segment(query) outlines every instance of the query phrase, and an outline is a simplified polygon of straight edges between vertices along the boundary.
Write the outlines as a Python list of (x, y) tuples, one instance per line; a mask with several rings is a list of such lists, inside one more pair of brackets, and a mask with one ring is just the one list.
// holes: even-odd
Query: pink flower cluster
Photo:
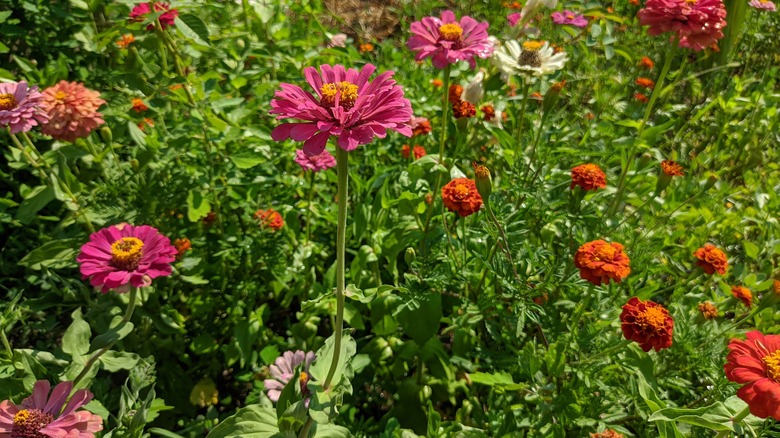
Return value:
[(299, 149), (296, 152), (295, 162), (300, 165), (304, 171), (310, 170), (314, 172), (322, 171), (334, 167), (337, 163), (335, 158), (327, 150), (323, 150), (321, 154), (309, 156), (303, 150)]
[(561, 12), (555, 12), (550, 15), (554, 23), (560, 25), (569, 25), (581, 28), (585, 28), (588, 24), (588, 20), (584, 16), (580, 15), (568, 10), (565, 10)]
[(772, 1), (768, 0), (751, 0), (749, 3), (750, 6), (757, 9), (762, 10), (772, 11), (776, 11), (776, 5)]
[(713, 45), (724, 36), (722, 30), (726, 25), (726, 8), (721, 0), (648, 0), (644, 8), (637, 13), (641, 24), (649, 27), (648, 34), (657, 35), (668, 32), (676, 34), (680, 47), (684, 47), (699, 51)]
[(103, 124), (102, 114), (96, 111), (101, 105), (107, 103), (100, 96), (99, 92), (87, 89), (82, 83), (62, 81), (57, 84), (44, 90), (42, 106), (49, 116), (49, 122), (42, 127), (42, 132), (56, 139), (73, 142), (78, 138), (87, 137), (94, 129)]
[[(165, 2), (146, 2), (135, 6), (130, 13), (130, 20), (136, 22), (144, 20), (146, 15), (147, 15), (153, 12), (165, 12), (159, 16), (160, 23), (163, 29), (174, 25), (175, 19), (179, 14), (178, 10), (174, 9), (170, 9), (170, 5)], [(146, 30), (153, 30), (156, 24), (152, 23), (147, 26)]]
[(453, 12), (448, 10), (443, 12), (441, 18), (435, 17), (426, 17), (421, 20), (411, 24), (412, 35), (407, 43), (407, 47), (416, 53), (415, 60), (420, 61), (431, 56), (434, 67), (441, 69), (460, 60), (467, 61), (472, 69), (476, 66), (475, 57), (486, 58), (490, 57), (495, 49), (489, 38), (487, 31), (489, 24), (485, 22), (480, 23), (468, 16), (461, 17), (461, 21), (457, 21)]
[(45, 124), (49, 119), (46, 113), (42, 110), (43, 96), (38, 90), (37, 86), (29, 87), (25, 81), (17, 83), (0, 83), (0, 127), (9, 127), (13, 134), (30, 131), (34, 126)]

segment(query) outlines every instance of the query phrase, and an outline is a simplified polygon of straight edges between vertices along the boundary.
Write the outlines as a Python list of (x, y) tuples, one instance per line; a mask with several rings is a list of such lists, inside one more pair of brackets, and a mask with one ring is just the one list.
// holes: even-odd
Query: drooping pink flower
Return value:
[(76, 411), (93, 398), (93, 394), (85, 389), (77, 390), (68, 402), (68, 397), (73, 387), (73, 383), (68, 381), (59, 383), (50, 394), (50, 382), (43, 380), (35, 382), (32, 395), (23, 400), (18, 406), (7, 399), (0, 404), (0, 438), (94, 438), (95, 434), (103, 429), (103, 419), (99, 416), (85, 410)]
[(295, 162), (299, 164), (304, 171), (309, 170), (317, 172), (334, 167), (337, 163), (334, 156), (324, 149), (320, 154), (311, 156), (307, 155), (303, 150), (299, 149), (296, 152)]
[(159, 233), (157, 229), (146, 225), (136, 226), (121, 224), (102, 229), (90, 235), (90, 241), (82, 246), (80, 255), (76, 259), (80, 264), (80, 269), (83, 279), (89, 278), (92, 286), (101, 288), (101, 292), (105, 293), (112, 289), (120, 293), (126, 292), (130, 286), (139, 287), (149, 286), (154, 278), (171, 275), (172, 270), (171, 263), (175, 261), (178, 252), (167, 237)]
[(309, 370), (310, 365), (317, 358), (314, 352), (306, 352), (299, 350), (294, 352), (290, 351), (285, 352), (282, 356), (279, 356), (269, 368), (271, 378), (264, 381), (264, 387), (268, 392), (268, 396), (272, 401), (277, 402), (283, 389), (294, 375), (296, 369), (299, 365), (303, 364), (301, 379), (302, 382), (308, 382), (308, 375), (304, 376)]
[(515, 27), (522, 17), (521, 13), (515, 12), (507, 15), (507, 20), (510, 26), (511, 27)]
[[(130, 13), (130, 17), (131, 21), (143, 21), (148, 14), (154, 10), (154, 12), (165, 12), (158, 18), (163, 29), (174, 25), (176, 16), (177, 18), (179, 14), (178, 9), (170, 9), (169, 3), (163, 2), (146, 2), (135, 6)], [(152, 30), (156, 27), (154, 23), (150, 23), (146, 29), (148, 30)]]
[(668, 32), (675, 33), (679, 41), (679, 46), (689, 48), (698, 51), (711, 46), (724, 36), (722, 30), (726, 25), (726, 8), (721, 0), (648, 0), (643, 8), (638, 13), (640, 24), (649, 26), (648, 33), (652, 35), (657, 35)]
[(411, 24), (412, 35), (407, 43), (407, 47), (416, 53), (415, 60), (420, 61), (431, 56), (434, 67), (441, 69), (460, 60), (467, 61), (472, 69), (476, 66), (475, 57), (486, 58), (490, 57), (494, 50), (493, 44), (489, 41), (487, 32), (488, 22), (480, 23), (468, 16), (461, 17), (461, 21), (457, 21), (453, 12), (448, 10), (442, 13), (441, 19), (436, 17), (426, 17), (421, 20)]
[(772, 1), (768, 0), (751, 0), (749, 3), (750, 6), (761, 10), (776, 11), (776, 5)]
[(43, 101), (43, 96), (38, 90), (38, 86), (29, 87), (27, 82), (22, 81), (18, 83), (0, 83), (0, 127), (9, 127), (12, 133), (26, 132), (32, 129), (32, 127), (46, 123), (49, 120), (47, 114), (40, 108)]
[(271, 136), (276, 142), (290, 138), (296, 141), (304, 141), (303, 150), (308, 155), (318, 155), (323, 151), (330, 136), (336, 136), (338, 146), (347, 151), (352, 151), (360, 145), (370, 143), (374, 137), (385, 138), (388, 130), (394, 130), (408, 137), (413, 133), (408, 123), (412, 116), (411, 104), (404, 96), (402, 88), (391, 78), (394, 72), (387, 71), (368, 81), (377, 67), (367, 63), (361, 70), (347, 69), (340, 65), (322, 65), (319, 72), (313, 67), (304, 68), (304, 75), (315, 92), (315, 96), (296, 85), (282, 83), (271, 103), (271, 114), (278, 114), (277, 119), (294, 118), (304, 121), (281, 124), (273, 130)]
[(105, 123), (102, 118), (102, 114), (97, 111), (100, 106), (106, 102), (100, 98), (100, 93), (86, 88), (83, 84), (75, 82), (68, 82), (63, 80), (54, 86), (47, 88), (43, 93), (44, 100), (42, 106), (48, 115), (49, 119), (48, 123), (44, 124), (41, 129), (43, 133), (59, 140), (74, 142), (78, 138), (86, 137), (99, 126)]
[(585, 28), (588, 24), (588, 20), (584, 16), (580, 15), (568, 10), (564, 10), (561, 12), (553, 12), (551, 15), (552, 19), (555, 24), (564, 25), (569, 25), (581, 28)]

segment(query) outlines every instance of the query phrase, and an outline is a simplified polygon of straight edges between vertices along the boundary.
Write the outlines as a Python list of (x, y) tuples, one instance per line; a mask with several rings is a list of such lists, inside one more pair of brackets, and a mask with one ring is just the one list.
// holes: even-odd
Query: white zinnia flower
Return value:
[(521, 17), (530, 17), (536, 13), (536, 11), (542, 7), (546, 7), (550, 9), (554, 9), (557, 4), (557, 0), (528, 0), (523, 7), (521, 11)]
[(494, 52), (493, 59), (495, 63), (503, 75), (511, 76), (521, 74), (537, 76), (547, 75), (563, 68), (568, 59), (567, 55), (563, 52), (555, 54), (553, 49), (547, 42), (535, 41), (527, 41), (522, 44), (515, 40), (509, 40), (499, 49)]
[(464, 100), (476, 106), (479, 104), (484, 94), (483, 82), (485, 77), (485, 71), (481, 69), (470, 82), (465, 86), (461, 95), (461, 100)]

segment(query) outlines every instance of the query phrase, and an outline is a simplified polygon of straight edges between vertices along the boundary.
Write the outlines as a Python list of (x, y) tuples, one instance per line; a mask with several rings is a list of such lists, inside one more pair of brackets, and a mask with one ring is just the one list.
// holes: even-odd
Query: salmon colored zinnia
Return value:
[(698, 249), (693, 254), (697, 260), (696, 264), (702, 268), (706, 273), (711, 275), (716, 272), (721, 275), (725, 274), (728, 267), (728, 263), (726, 255), (723, 251), (710, 244), (706, 244), (705, 246)]
[(623, 250), (624, 246), (619, 243), (610, 243), (603, 240), (595, 240), (584, 244), (578, 249), (574, 257), (574, 264), (580, 271), (581, 278), (595, 285), (609, 284), (610, 280), (620, 283), (622, 279), (628, 276), (631, 271), (630, 266), (630, 259)]
[(746, 307), (750, 308), (752, 303), (752, 292), (744, 286), (734, 285), (736, 286), (732, 286), (731, 291), (735, 298), (739, 299), (744, 303)]
[(76, 139), (86, 137), (105, 122), (102, 118), (102, 114), (97, 111), (106, 101), (100, 98), (100, 93), (86, 88), (83, 84), (75, 82), (68, 82), (63, 80), (54, 86), (50, 87), (43, 91), (44, 100), (41, 106), (49, 116), (49, 122), (43, 125), (41, 131), (45, 134), (59, 140), (74, 142)]
[(620, 317), (622, 330), (626, 339), (638, 342), (645, 353), (651, 349), (659, 350), (671, 347), (672, 343), (674, 320), (663, 306), (650, 300), (643, 301), (636, 297), (632, 297), (623, 307)]
[(724, 366), (726, 377), (733, 382), (745, 385), (737, 391), (737, 396), (749, 405), (750, 413), (760, 418), (772, 417), (775, 421), (780, 421), (780, 335), (765, 335), (758, 331), (751, 331), (746, 334), (747, 340), (732, 339), (728, 346), (730, 352), (727, 357), (727, 362)]
[(571, 170), (571, 181), (570, 188), (573, 189), (576, 185), (587, 191), (606, 187), (606, 175), (598, 165), (589, 163), (574, 167)]
[(281, 229), (284, 225), (284, 221), (280, 213), (279, 213), (273, 209), (261, 210), (263, 209), (255, 211), (254, 218), (258, 220), (264, 226), (272, 229), (277, 230)]
[(477, 212), (482, 207), (483, 201), (476, 187), (475, 181), (467, 178), (456, 178), (451, 181), (441, 188), (443, 205), (449, 210), (458, 213), (461, 217), (465, 217)]

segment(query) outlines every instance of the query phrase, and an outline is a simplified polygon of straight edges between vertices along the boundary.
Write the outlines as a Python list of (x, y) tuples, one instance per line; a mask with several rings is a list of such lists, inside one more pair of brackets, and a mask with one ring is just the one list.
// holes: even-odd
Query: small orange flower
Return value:
[(149, 109), (142, 99), (138, 98), (133, 98), (131, 102), (132, 102), (132, 107), (131, 109), (136, 112), (139, 113), (146, 111)]
[(581, 278), (597, 286), (604, 284), (609, 284), (610, 280), (619, 283), (632, 271), (629, 266), (630, 260), (623, 250), (624, 246), (619, 243), (610, 243), (603, 240), (595, 240), (584, 244), (578, 249), (574, 257), (574, 264), (580, 271)]
[(431, 82), (432, 86), (436, 88), (441, 88), (443, 85), (443, 81), (439, 79), (432, 79)]
[(780, 295), (780, 280), (774, 280), (773, 283), (773, 288), (774, 292), (776, 295)]
[(649, 70), (650, 70), (654, 68), (654, 61), (650, 58), (646, 56), (645, 56), (641, 58), (638, 65)]
[(359, 44), (359, 51), (362, 53), (372, 52), (374, 49), (374, 45), (370, 43)]
[(415, 159), (419, 159), (427, 155), (425, 148), (419, 145), (415, 145), (412, 151), (414, 155)]
[(626, 339), (638, 342), (645, 353), (651, 349), (659, 350), (671, 347), (672, 343), (674, 320), (663, 306), (652, 301), (642, 301), (637, 297), (633, 297), (624, 305), (620, 317), (622, 330)]
[(284, 225), (284, 221), (282, 217), (278, 212), (273, 209), (266, 210), (257, 210), (254, 215), (254, 218), (261, 222), (261, 225), (272, 229), (277, 230), (281, 229)]
[(522, 6), (520, 2), (516, 1), (509, 3), (510, 2), (505, 2), (504, 1), (503, 6), (509, 9), (519, 10), (522, 9)]
[(752, 294), (750, 290), (742, 286), (732, 286), (731, 291), (734, 296), (739, 299), (750, 309), (752, 302)]
[(461, 96), (463, 92), (463, 87), (458, 84), (453, 84), (449, 86), (448, 95), (448, 99), (451, 104), (455, 104), (461, 101)]
[(401, 149), (401, 152), (404, 159), (408, 159), (410, 155), (411, 149), (409, 145), (408, 144), (404, 144)]
[(474, 117), (476, 113), (476, 109), (474, 105), (469, 102), (465, 101), (459, 101), (453, 105), (453, 115), (456, 119), (465, 118), (469, 118)]
[(559, 92), (565, 87), (566, 83), (567, 83), (565, 79), (558, 82), (554, 82), (552, 86), (551, 85), (551, 90), (558, 92)]
[(595, 116), (592, 112), (589, 112), (585, 114), (585, 118), (588, 120), (592, 120), (596, 117)]
[(628, 0), (628, 1), (631, 5), (638, 6), (639, 6), (640, 2), (639, 0)]
[(138, 122), (137, 126), (143, 131), (145, 131), (146, 126), (152, 127), (156, 126), (155, 125), (154, 121), (150, 118), (144, 118), (142, 121)]
[(670, 176), (683, 176), (684, 172), (682, 166), (678, 163), (674, 161), (670, 160), (666, 160), (661, 162), (661, 167), (664, 174)]
[(169, 88), (172, 92), (173, 91), (184, 88), (183, 87), (183, 84), (173, 84), (169, 86)]
[(445, 185), (442, 189), (442, 200), (445, 207), (449, 210), (458, 213), (461, 217), (465, 217), (477, 212), (482, 207), (483, 201), (477, 190), (475, 181), (467, 178), (456, 178)]
[(186, 251), (191, 250), (191, 243), (189, 239), (185, 238), (179, 238), (174, 241), (174, 245), (178, 253), (176, 257), (178, 261), (181, 259)]
[(696, 250), (693, 255), (698, 259), (696, 263), (707, 273), (711, 275), (716, 272), (721, 275), (726, 273), (728, 266), (727, 256), (724, 252), (713, 245), (707, 243), (705, 246)]
[(529, 95), (530, 100), (531, 99), (538, 100), (542, 100), (543, 98), (540, 92), (534, 92)]
[(702, 314), (705, 319), (714, 319), (718, 317), (718, 311), (716, 307), (710, 302), (702, 302), (698, 304), (698, 308)]
[(513, 84), (509, 84), (508, 87), (506, 94), (508, 97), (512, 97), (516, 96), (516, 94), (517, 86)]
[(615, 431), (611, 429), (607, 429), (603, 431), (598, 433), (590, 433), (590, 438), (624, 438), (624, 435)]
[(120, 48), (122, 49), (126, 49), (129, 45), (135, 41), (134, 35), (130, 34), (124, 34), (126, 35), (122, 35), (121, 39), (116, 41), (116, 45)]
[(638, 77), (635, 82), (638, 86), (649, 89), (653, 89), (655, 85), (654, 81), (648, 78), (644, 77)]
[(576, 186), (580, 187), (584, 190), (595, 190), (599, 188), (606, 188), (606, 175), (598, 165), (589, 163), (574, 167), (571, 170), (571, 177), (572, 179), (570, 187), (572, 189)]
[(641, 93), (635, 93), (634, 96), (635, 99), (641, 102), (646, 103), (649, 101), (649, 98), (645, 95)]
[(412, 137), (416, 136), (425, 135), (432, 131), (430, 121), (427, 119), (421, 121), (412, 127)]
[(607, 12), (611, 14), (614, 13), (614, 8), (610, 7), (607, 7)]
[(481, 112), (482, 110), (484, 120), (489, 121), (493, 120), (495, 116), (495, 110), (492, 104), (487, 104), (480, 108)]

